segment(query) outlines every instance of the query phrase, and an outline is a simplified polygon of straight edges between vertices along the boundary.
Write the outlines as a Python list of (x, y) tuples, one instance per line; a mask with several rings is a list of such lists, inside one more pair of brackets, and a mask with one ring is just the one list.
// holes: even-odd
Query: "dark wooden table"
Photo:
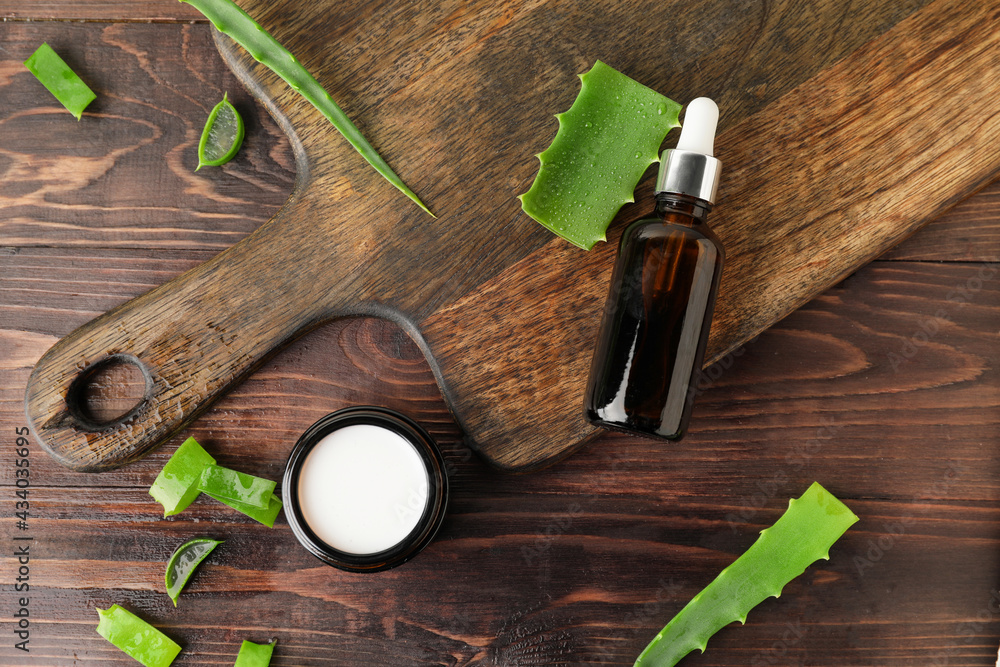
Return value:
[[(118, 603), (150, 620), (185, 647), (177, 665), (232, 665), (241, 640), (279, 639), (273, 665), (627, 665), (670, 617), (753, 541), (815, 479), (841, 498), (862, 518), (823, 560), (751, 614), (745, 627), (729, 626), (683, 665), (993, 665), (1000, 640), (1000, 382), (997, 357), (1000, 310), (1000, 186), (992, 185), (713, 367), (698, 402), (690, 435), (675, 445), (609, 434), (556, 466), (520, 477), (496, 473), (465, 448), (421, 353), (402, 330), (375, 319), (333, 322), (291, 345), (189, 429), (224, 465), (277, 480), (296, 436), (324, 413), (356, 403), (384, 405), (409, 413), (437, 436), (451, 465), (452, 505), (440, 536), (416, 561), (370, 577), (326, 568), (298, 546), (283, 516), (271, 531), (207, 500), (168, 520), (146, 490), (180, 439), (122, 470), (96, 475), (67, 472), (31, 444), (29, 516), (20, 530), (15, 495), (16, 432), (24, 427), (23, 388), (35, 360), (56, 340), (89, 319), (209, 258), (241, 238), (275, 212), (293, 187), (291, 151), (279, 129), (236, 83), (215, 52), (208, 26), (188, 7), (169, 0), (121, 3), (0, 0), (0, 237), (0, 586), (0, 662), (4, 665), (135, 665), (95, 633), (96, 608)], [(44, 40), (57, 49), (100, 95), (78, 124), (19, 65)], [(196, 143), (207, 112), (226, 90), (249, 123), (244, 149), (229, 166), (194, 173)], [(162, 591), (163, 566), (176, 545), (195, 535), (227, 540), (193, 578), (176, 610)], [(96, 411), (120, 408), (119, 378), (111, 376), (93, 399)], [(30, 653), (15, 649), (19, 598), (28, 598)], [(13, 551), (30, 543), (27, 582)]]

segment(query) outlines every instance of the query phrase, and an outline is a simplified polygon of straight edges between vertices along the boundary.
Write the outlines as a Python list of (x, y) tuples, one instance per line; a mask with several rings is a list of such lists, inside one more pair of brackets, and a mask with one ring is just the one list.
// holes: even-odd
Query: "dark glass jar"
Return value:
[(593, 361), (586, 396), (586, 417), (596, 425), (675, 440), (683, 436), (690, 418), (694, 393), (700, 373), (724, 260), (723, 246), (704, 221), (711, 206), (705, 199), (660, 191), (654, 217), (637, 220), (625, 229), (621, 241)]
[[(443, 522), (449, 497), (449, 485), (444, 459), (435, 441), (418, 423), (403, 414), (390, 409), (373, 406), (358, 406), (344, 409), (327, 415), (308, 428), (299, 439), (289, 457), (283, 479), (286, 517), (298, 541), (311, 553), (324, 562), (340, 569), (353, 572), (377, 572), (403, 564), (412, 558), (431, 542)], [(300, 480), (303, 476), (303, 468), (309, 464), (310, 455), (331, 434), (354, 426), (373, 426), (391, 432), (406, 441), (413, 449), (426, 475), (426, 498), (412, 529), (397, 542), (386, 548), (364, 553), (349, 552), (335, 547), (325, 541), (309, 523), (300, 498)], [(407, 512), (413, 508), (403, 507)]]

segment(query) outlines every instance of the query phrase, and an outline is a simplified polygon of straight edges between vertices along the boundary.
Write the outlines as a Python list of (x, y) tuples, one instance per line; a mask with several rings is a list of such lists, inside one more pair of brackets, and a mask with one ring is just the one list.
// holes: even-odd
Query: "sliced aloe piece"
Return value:
[(146, 667), (169, 667), (181, 650), (180, 646), (150, 624), (116, 604), (106, 610), (96, 609), (100, 619), (96, 630), (100, 635)]
[(164, 506), (164, 517), (174, 515), (182, 511), (191, 504), (199, 494), (198, 484), (205, 466), (216, 464), (215, 459), (204, 450), (194, 438), (188, 438), (173, 454), (157, 477), (149, 491), (150, 495)]
[(252, 642), (244, 640), (236, 660), (234, 667), (269, 667), (270, 661), (273, 653), (275, 642), (267, 644), (256, 644)]
[(47, 43), (43, 43), (24, 63), (25, 67), (37, 78), (76, 119), (80, 120), (84, 110), (97, 96)]
[(272, 528), (278, 514), (282, 507), (282, 503), (280, 499), (272, 493), (267, 508), (263, 509), (211, 494), (206, 494), (218, 501), (242, 513), (260, 523)]
[(165, 574), (165, 586), (167, 595), (172, 599), (175, 608), (181, 592), (197, 567), (222, 541), (205, 538), (196, 538), (188, 541), (179, 546), (171, 556), (167, 564)]
[(196, 172), (203, 166), (220, 166), (230, 161), (240, 149), (244, 138), (245, 130), (244, 123), (240, 115), (228, 100), (227, 92), (223, 99), (212, 109), (204, 127), (198, 146), (198, 156), (199, 162)]
[(276, 482), (215, 465), (210, 465), (204, 469), (198, 486), (199, 490), (217, 498), (223, 498), (261, 509), (267, 509), (276, 486)]
[(589, 251), (596, 242), (606, 240), (606, 230), (622, 205), (632, 201), (636, 185), (648, 167), (659, 160), (658, 150), (670, 129), (677, 127), (680, 105), (597, 60), (592, 69), (581, 76), (582, 85), (580, 93), (568, 111), (557, 115), (559, 129), (551, 145), (539, 155), (540, 169), (530, 189), (519, 197), (524, 211), (543, 226), (575, 245)]

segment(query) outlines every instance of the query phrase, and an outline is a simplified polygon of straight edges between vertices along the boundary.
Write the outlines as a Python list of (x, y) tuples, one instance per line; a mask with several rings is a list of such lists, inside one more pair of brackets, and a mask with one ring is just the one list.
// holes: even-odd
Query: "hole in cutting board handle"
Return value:
[(115, 354), (103, 358), (86, 367), (72, 382), (67, 392), (66, 399), (67, 408), (82, 430), (99, 431), (118, 425), (135, 415), (151, 396), (153, 384), (151, 374), (137, 357), (127, 354)]

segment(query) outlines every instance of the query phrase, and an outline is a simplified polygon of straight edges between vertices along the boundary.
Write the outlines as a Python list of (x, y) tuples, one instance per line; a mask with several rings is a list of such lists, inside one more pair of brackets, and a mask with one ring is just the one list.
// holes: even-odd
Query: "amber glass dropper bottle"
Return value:
[(712, 99), (698, 98), (687, 105), (681, 136), (676, 149), (664, 151), (656, 186), (656, 208), (653, 216), (632, 222), (623, 233), (591, 369), (586, 397), (586, 415), (596, 425), (675, 440), (683, 436), (691, 414), (693, 391), (699, 377), (724, 261), (723, 246), (704, 221), (716, 197), (721, 164), (713, 155), (718, 109)]

